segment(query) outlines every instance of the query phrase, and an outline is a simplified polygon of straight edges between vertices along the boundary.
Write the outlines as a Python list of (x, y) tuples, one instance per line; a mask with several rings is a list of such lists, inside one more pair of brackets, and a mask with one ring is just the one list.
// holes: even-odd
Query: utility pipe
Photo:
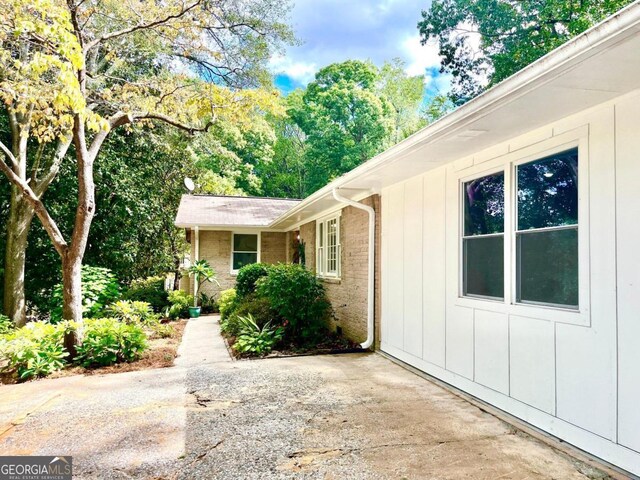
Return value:
[[(194, 263), (198, 261), (200, 253), (199, 234), (199, 226), (195, 226), (194, 233)], [(197, 289), (198, 291), (198, 281), (199, 281), (197, 272), (194, 275), (194, 307), (198, 307)]]
[(368, 308), (367, 315), (367, 340), (361, 344), (362, 349), (368, 349), (373, 345), (374, 339), (374, 310), (375, 288), (375, 210), (371, 207), (344, 197), (338, 193), (338, 188), (332, 190), (333, 197), (338, 201), (354, 207), (355, 208), (368, 212), (369, 216), (368, 262), (368, 297), (367, 304)]

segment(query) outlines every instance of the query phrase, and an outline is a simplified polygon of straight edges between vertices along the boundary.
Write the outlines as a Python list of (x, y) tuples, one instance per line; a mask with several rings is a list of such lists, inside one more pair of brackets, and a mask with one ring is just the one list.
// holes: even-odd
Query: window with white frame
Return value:
[[(579, 304), (578, 200), (578, 149), (575, 148), (536, 160), (518, 164), (513, 169), (510, 185), (505, 185), (504, 171), (462, 182), (463, 207), (462, 248), (462, 296), (503, 300), (506, 287), (513, 290), (513, 303), (577, 309)], [(505, 286), (505, 245), (513, 245), (515, 265), (508, 265), (514, 284)], [(505, 233), (505, 199), (509, 202), (513, 228)], [(504, 192), (513, 192), (512, 196), (506, 196)]]
[(504, 171), (492, 174), (463, 183), (464, 224), (462, 241), (463, 261), (463, 292), (464, 296), (498, 299), (504, 299), (504, 202), (505, 198)]
[(236, 272), (246, 265), (247, 265), (259, 262), (259, 234), (232, 233), (232, 247), (231, 270), (232, 272)]
[(579, 300), (578, 210), (578, 149), (573, 149), (551, 156), (517, 166), (515, 178), (517, 184), (516, 189), (516, 299), (518, 303), (538, 304), (574, 308), (578, 308)]
[(317, 222), (316, 237), (317, 263), (316, 268), (319, 276), (329, 277), (340, 278), (341, 262), (340, 229), (340, 216), (333, 216)]

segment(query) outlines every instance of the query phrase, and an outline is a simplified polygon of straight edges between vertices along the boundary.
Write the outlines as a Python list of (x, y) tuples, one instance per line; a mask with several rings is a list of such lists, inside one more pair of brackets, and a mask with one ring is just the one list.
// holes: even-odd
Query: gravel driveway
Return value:
[(280, 479), (419, 479), (577, 479), (609, 477), (528, 436), (447, 391), (407, 371), (376, 354), (357, 354), (240, 361), (231, 361), (219, 336), (215, 317), (205, 317), (188, 323), (178, 359), (174, 368), (97, 376), (79, 376), (0, 387), (0, 453), (11, 454), (73, 455), (77, 478)]

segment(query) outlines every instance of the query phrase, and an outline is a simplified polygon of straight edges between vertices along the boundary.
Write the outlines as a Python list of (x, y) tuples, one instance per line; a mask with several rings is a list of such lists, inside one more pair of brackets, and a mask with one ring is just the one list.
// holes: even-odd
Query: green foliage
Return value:
[(15, 372), (20, 380), (24, 380), (34, 377), (40, 377), (48, 375), (63, 368), (66, 363), (65, 358), (69, 355), (62, 344), (65, 331), (70, 326), (65, 323), (55, 325), (43, 322), (32, 322), (23, 327), (0, 336), (0, 357), (2, 363), (7, 362), (4, 371)]
[(149, 303), (143, 302), (124, 300), (114, 302), (107, 310), (107, 312), (111, 317), (128, 324), (136, 324), (151, 325), (158, 323), (159, 319), (158, 315), (154, 314), (152, 309)]
[(214, 282), (219, 285), (217, 281), (215, 272), (207, 260), (203, 259), (194, 262), (187, 270), (190, 277), (192, 276), (195, 277), (196, 288), (195, 295), (199, 300), (198, 294), (201, 287), (204, 282)]
[(91, 319), (85, 321), (84, 338), (82, 344), (77, 347), (77, 361), (86, 367), (111, 365), (116, 363), (136, 361), (147, 347), (147, 337), (142, 327), (136, 324), (127, 324), (111, 318)]
[(194, 297), (181, 290), (176, 290), (171, 292), (170, 291), (168, 298), (171, 305), (169, 309), (168, 316), (173, 319), (182, 318), (189, 318), (189, 307), (193, 305)]
[(9, 333), (14, 330), (14, 325), (10, 318), (4, 315), (0, 314), (0, 335), (3, 335)]
[(549, 0), (542, 2), (538, 0), (434, 0), (428, 10), (422, 12), (422, 20), (418, 25), (423, 44), (432, 39), (438, 40), (441, 62), (441, 71), (453, 75), (453, 86), (451, 97), (455, 103), (460, 104), (474, 97), (485, 89), (498, 83), (630, 3), (633, 0), (583, 0), (579, 2), (572, 0)]
[(279, 317), (283, 319), (287, 336), (295, 340), (310, 340), (324, 328), (331, 312), (331, 306), (326, 296), (323, 286), (313, 273), (307, 270), (302, 265), (286, 264), (279, 264), (270, 268), (268, 276), (262, 278), (258, 283), (257, 294), (267, 299), (270, 305)]
[(151, 327), (153, 333), (155, 337), (162, 338), (168, 338), (172, 337), (175, 333), (175, 329), (172, 325), (160, 323), (158, 322)]
[(230, 314), (235, 306), (237, 294), (235, 289), (229, 289), (221, 292), (218, 302), (220, 312), (222, 320), (226, 319)]
[(306, 159), (309, 168), (307, 193), (315, 191), (336, 177), (352, 169), (381, 151), (393, 132), (393, 107), (386, 97), (377, 90), (379, 75), (377, 68), (369, 62), (351, 61), (330, 65), (320, 70), (304, 92), (292, 97), (293, 104), (289, 109), (289, 114), (306, 135), (307, 151)]
[(262, 263), (254, 263), (242, 267), (238, 272), (236, 280), (236, 292), (238, 297), (242, 298), (255, 292), (256, 288), (256, 282), (261, 278), (268, 274), (269, 265)]
[(261, 297), (255, 294), (250, 294), (245, 297), (237, 301), (232, 314), (233, 317), (242, 317), (251, 316), (259, 326), (262, 326), (269, 322), (273, 322), (274, 320), (278, 319), (278, 315), (271, 306), (270, 302), (267, 298)]
[[(116, 277), (109, 268), (94, 267), (83, 264), (81, 273), (82, 283), (82, 308), (83, 316), (87, 318), (93, 318), (102, 314), (106, 306), (119, 298), (120, 294), (120, 286)], [(53, 322), (58, 322), (62, 320), (62, 303), (63, 299), (62, 284), (58, 284), (55, 288), (53, 294), (53, 307), (51, 311), (51, 318)]]
[(168, 293), (164, 288), (165, 279), (161, 276), (153, 276), (145, 278), (133, 280), (130, 286), (123, 295), (123, 299), (127, 300), (136, 301), (148, 302), (155, 312), (160, 312), (169, 305), (168, 298)]
[(264, 355), (270, 353), (275, 345), (283, 339), (283, 330), (281, 327), (273, 328), (270, 322), (261, 327), (256, 322), (250, 314), (238, 317), (239, 332), (233, 347), (237, 352), (255, 355)]
[(201, 292), (199, 296), (199, 303), (202, 309), (202, 313), (218, 313), (219, 309), (218, 303), (214, 294), (208, 296), (205, 292)]

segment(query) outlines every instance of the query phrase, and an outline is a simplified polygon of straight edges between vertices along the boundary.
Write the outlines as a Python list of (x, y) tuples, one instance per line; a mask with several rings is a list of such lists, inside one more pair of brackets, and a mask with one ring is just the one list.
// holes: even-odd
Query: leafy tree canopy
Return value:
[(422, 12), (422, 20), (418, 25), (423, 45), (434, 38), (438, 43), (442, 58), (441, 71), (453, 75), (452, 100), (457, 104), (464, 103), (485, 89), (498, 83), (590, 27), (629, 4), (633, 0), (434, 0), (428, 10)]

